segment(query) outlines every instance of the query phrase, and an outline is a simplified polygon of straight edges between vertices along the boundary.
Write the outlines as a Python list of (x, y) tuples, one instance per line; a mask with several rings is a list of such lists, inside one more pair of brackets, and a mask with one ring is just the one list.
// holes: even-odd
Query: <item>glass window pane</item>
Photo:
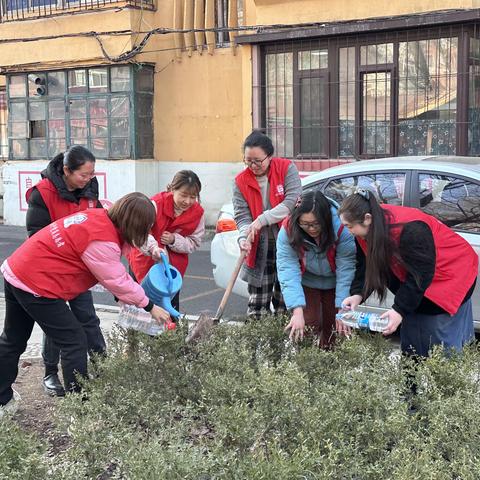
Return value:
[(89, 99), (89, 110), (90, 118), (96, 118), (107, 117), (108, 113), (107, 112), (107, 98)]
[(46, 144), (46, 140), (45, 139), (39, 140), (41, 139), (31, 139), (29, 143), (30, 145), (30, 157), (46, 157), (47, 155)]
[(399, 155), (450, 155), (455, 153), (456, 139), (456, 114), (457, 70), (458, 38), (443, 38), (399, 43), (399, 94), (398, 99), (399, 121)]
[(65, 138), (66, 134), (65, 123), (63, 119), (59, 120), (49, 120), (48, 124), (48, 128), (49, 138)]
[(480, 65), (470, 65), (469, 70), (469, 97), (468, 120), (468, 155), (480, 155), (480, 127), (479, 129), (480, 121)]
[(86, 69), (80, 69), (78, 70), (72, 70), (68, 71), (68, 89), (69, 93), (87, 93), (87, 88)]
[(112, 118), (111, 121), (111, 136), (114, 137), (127, 137), (129, 134), (129, 119), (127, 118)]
[(322, 50), (318, 50), (300, 51), (298, 54), (298, 70), (310, 70), (324, 68), (328, 68), (328, 50), (324, 49)]
[(470, 55), (471, 59), (476, 60), (480, 60), (480, 39), (476, 38), (470, 38)]
[(26, 120), (27, 118), (27, 106), (26, 102), (11, 102), (10, 105), (10, 121)]
[(8, 135), (11, 138), (27, 138), (28, 127), (28, 123), (26, 122), (10, 122), (9, 124)]
[[(112, 117), (124, 117), (129, 116), (129, 97), (112, 97), (110, 104), (111, 105), (110, 109), (110, 113)], [(151, 106), (151, 101), (150, 104)]]
[(326, 90), (326, 82), (324, 78), (313, 78), (300, 78), (300, 125), (301, 129), (300, 136), (300, 154), (307, 154), (327, 155), (328, 127), (328, 122), (326, 121), (328, 109), (328, 98)]
[(420, 207), (424, 212), (434, 216), (448, 226), (457, 229), (475, 232), (480, 232), (480, 185), (455, 177), (425, 173), (426, 174), (419, 173), (419, 187)]
[(26, 97), (27, 92), (26, 87), (26, 75), (13, 75), (8, 77), (8, 89), (9, 97), (11, 98)]
[(107, 137), (108, 135), (108, 121), (107, 117), (102, 119), (91, 119), (90, 122), (90, 133), (91, 137)]
[(137, 136), (137, 153), (140, 158), (153, 158), (153, 136)]
[(71, 100), (70, 103), (70, 118), (85, 118), (86, 116), (86, 101), (84, 100)]
[(89, 91), (93, 93), (108, 92), (108, 68), (92, 68), (88, 70), (89, 84)]
[(29, 119), (32, 120), (45, 120), (46, 118), (46, 102), (35, 102), (31, 101), (29, 104)]
[(84, 138), (86, 139), (88, 134), (87, 123), (86, 119), (74, 119), (70, 121), (70, 134), (72, 138)]
[(374, 193), (376, 197), (381, 203), (402, 206), (404, 201), (404, 196), (405, 182), (406, 178), (404, 173), (398, 172), (392, 173), (373, 173), (364, 175), (362, 174), (335, 179), (329, 182), (325, 188), (324, 194), (340, 203), (357, 188), (364, 188)]
[(49, 140), (48, 147), (48, 154), (49, 158), (53, 158), (55, 156), (59, 153), (64, 152), (66, 149), (66, 143), (65, 138), (53, 138), (55, 139), (50, 138)]
[(113, 67), (110, 69), (111, 81), (111, 92), (127, 91), (131, 90), (130, 89), (130, 66), (123, 66), (121, 67)]
[(33, 120), (35, 121), (30, 121), (30, 138), (46, 138), (46, 121), (44, 120)]
[(267, 134), (272, 139), (277, 155), (285, 157), (293, 157), (293, 56), (293, 52), (282, 53), (266, 54), (266, 120)]
[(46, 74), (42, 73), (28, 74), (28, 91), (29, 97), (34, 97), (43, 96), (47, 93), (46, 84)]
[(153, 68), (147, 66), (143, 66), (138, 70), (136, 70), (134, 74), (135, 78), (135, 92), (153, 92), (154, 86), (154, 79)]
[(84, 147), (88, 148), (88, 142), (86, 137), (84, 138), (74, 138), (72, 137), (70, 142), (70, 146), (77, 145), (84, 146)]
[(111, 157), (126, 157), (130, 156), (130, 143), (129, 138), (112, 138), (111, 143)]
[(390, 72), (375, 72), (362, 75), (362, 85), (363, 89), (362, 104), (363, 108), (362, 123), (362, 153), (369, 155), (385, 155), (390, 154), (391, 143), (390, 136), (391, 119), (390, 115), (391, 95), (391, 80)]
[(48, 104), (49, 119), (64, 119), (65, 117), (65, 105), (64, 101), (49, 101)]
[(393, 63), (393, 43), (386, 44), (382, 44), (362, 46), (360, 48), (360, 65), (369, 65), (386, 64)]
[(152, 118), (150, 117), (138, 117), (136, 120), (136, 127), (137, 133), (138, 133), (142, 135), (153, 135), (153, 127)]
[(28, 140), (20, 140), (16, 139), (10, 141), (10, 151), (12, 155), (13, 158), (17, 159), (24, 159), (28, 158)]
[(63, 96), (65, 93), (65, 72), (49, 72), (48, 75), (48, 96)]
[(135, 107), (137, 116), (148, 116), (153, 117), (153, 96), (151, 95), (141, 94), (136, 96), (136, 102)]
[(108, 138), (92, 138), (91, 141), (91, 147), (90, 147), (93, 154), (98, 158), (108, 158), (109, 155)]
[(355, 154), (355, 47), (349, 47), (345, 48), (341, 48), (339, 52), (339, 157), (353, 157)]

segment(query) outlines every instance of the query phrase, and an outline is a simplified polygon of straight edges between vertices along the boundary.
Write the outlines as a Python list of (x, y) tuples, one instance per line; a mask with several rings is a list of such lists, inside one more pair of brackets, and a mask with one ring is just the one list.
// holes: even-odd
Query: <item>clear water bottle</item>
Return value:
[(352, 328), (362, 328), (369, 329), (372, 331), (383, 332), (387, 326), (389, 321), (388, 317), (382, 318), (378, 314), (367, 312), (354, 311), (346, 310), (342, 310), (336, 314), (336, 318), (342, 321), (346, 325)]

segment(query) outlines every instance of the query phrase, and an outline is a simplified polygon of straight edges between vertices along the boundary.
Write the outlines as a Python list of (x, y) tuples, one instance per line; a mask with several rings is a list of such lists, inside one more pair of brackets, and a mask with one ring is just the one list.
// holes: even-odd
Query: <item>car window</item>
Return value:
[(419, 197), (421, 210), (428, 214), (433, 215), (449, 227), (461, 230), (475, 232), (480, 232), (480, 185), (476, 183), (460, 178), (438, 174), (424, 173), (419, 173)]
[(390, 173), (372, 173), (349, 176), (333, 179), (326, 186), (324, 191), (325, 195), (335, 200), (339, 203), (347, 196), (353, 193), (357, 187), (364, 188), (372, 191), (380, 202), (393, 205), (403, 205), (406, 177), (405, 173), (399, 172), (394, 172)]

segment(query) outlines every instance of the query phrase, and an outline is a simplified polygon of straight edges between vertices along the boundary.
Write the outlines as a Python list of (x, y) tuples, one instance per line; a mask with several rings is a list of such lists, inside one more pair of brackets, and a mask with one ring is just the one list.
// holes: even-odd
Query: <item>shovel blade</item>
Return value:
[(207, 313), (202, 312), (199, 317), (195, 324), (188, 334), (186, 338), (186, 343), (189, 344), (199, 340), (209, 335), (214, 324), (217, 323), (213, 317)]

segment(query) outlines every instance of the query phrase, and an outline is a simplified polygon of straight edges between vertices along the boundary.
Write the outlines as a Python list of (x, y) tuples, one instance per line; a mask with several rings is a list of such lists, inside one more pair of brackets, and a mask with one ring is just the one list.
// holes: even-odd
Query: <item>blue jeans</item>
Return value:
[[(72, 312), (80, 323), (86, 335), (87, 341), (87, 346), (89, 354), (95, 353), (98, 354), (104, 354), (106, 349), (106, 344), (100, 326), (100, 321), (95, 311), (92, 295), (90, 291), (86, 291), (68, 302)], [(45, 366), (45, 375), (53, 374), (58, 372), (58, 364), (60, 360), (61, 350), (53, 340), (48, 336), (43, 334), (43, 342), (42, 355)]]
[(416, 355), (427, 357), (430, 351), (434, 345), (442, 345), (447, 352), (453, 350), (461, 352), (463, 346), (473, 340), (474, 336), (472, 305), (471, 299), (468, 299), (459, 309), (455, 315), (451, 316), (447, 314), (430, 315), (415, 313), (410, 314), (405, 317), (402, 322), (400, 335), (401, 339), (401, 352), (411, 355)]

